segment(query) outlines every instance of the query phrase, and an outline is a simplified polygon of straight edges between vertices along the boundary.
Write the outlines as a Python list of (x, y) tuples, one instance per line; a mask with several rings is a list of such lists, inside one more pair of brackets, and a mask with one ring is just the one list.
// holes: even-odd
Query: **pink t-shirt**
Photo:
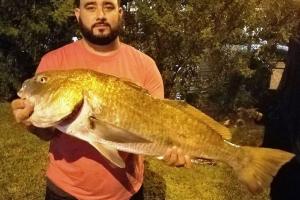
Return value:
[[(126, 164), (126, 169), (121, 169), (112, 165), (88, 143), (64, 134), (60, 135), (52, 139), (50, 144), (49, 157), (50, 160), (47, 171), (47, 177), (57, 186), (78, 199), (85, 200), (98, 200), (102, 199), (117, 200), (125, 200), (130, 198), (140, 187), (142, 183), (144, 170), (143, 157), (125, 153), (120, 153)], [(163, 84), (161, 76), (154, 61), (150, 57), (130, 46), (121, 42), (119, 49), (108, 56), (97, 55), (87, 50), (84, 45), (82, 40), (80, 40), (48, 53), (43, 57), (38, 67), (37, 72), (53, 70), (65, 70), (82, 68), (85, 69), (91, 69), (96, 71), (121, 77), (132, 81), (148, 90), (155, 97), (163, 98)]]

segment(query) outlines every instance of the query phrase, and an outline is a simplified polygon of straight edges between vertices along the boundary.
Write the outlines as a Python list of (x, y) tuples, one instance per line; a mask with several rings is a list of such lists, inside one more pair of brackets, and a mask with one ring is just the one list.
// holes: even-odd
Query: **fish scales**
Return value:
[[(135, 133), (139, 133), (146, 138), (152, 141), (164, 144), (170, 146), (174, 145), (181, 146), (182, 143), (186, 144), (190, 144), (196, 147), (199, 142), (192, 140), (189, 142), (185, 140), (192, 138), (185, 135), (189, 132), (192, 136), (199, 133), (194, 133), (195, 129), (191, 128), (191, 124), (196, 122), (191, 120), (186, 116), (178, 117), (180, 111), (163, 103), (157, 103), (153, 104), (153, 101), (160, 101), (147, 95), (143, 95), (139, 90), (134, 90), (130, 93), (126, 93), (125, 91), (120, 91), (121, 86), (116, 86), (108, 88), (118, 88), (117, 92), (112, 89), (106, 92), (107, 94), (102, 94), (106, 97), (109, 93), (110, 101), (102, 104), (102, 106), (107, 108), (108, 112), (101, 113), (103, 119), (108, 122), (114, 124), (116, 118), (122, 119), (117, 125), (122, 128), (127, 129)], [(116, 117), (113, 117), (109, 111), (113, 106), (117, 106), (117, 112)], [(199, 137), (205, 142), (207, 139)], [(112, 103), (113, 102), (118, 102), (118, 104)], [(115, 83), (119, 85), (119, 82)]]
[[(212, 129), (206, 125), (201, 123), (197, 118), (191, 117), (188, 113), (177, 108), (169, 105), (158, 99), (155, 99), (149, 95), (145, 95), (140, 89), (132, 90), (125, 84), (113, 78), (114, 81), (109, 81), (109, 86), (105, 89), (103, 94), (101, 94), (101, 89), (96, 91), (95, 96), (109, 96), (108, 100), (102, 103), (101, 118), (108, 123), (115, 124), (120, 127), (128, 130), (134, 133), (138, 133), (147, 139), (156, 143), (170, 147), (175, 145), (182, 148), (185, 153), (189, 154), (193, 157), (201, 157), (205, 151), (206, 158), (216, 158), (222, 151), (222, 159), (232, 156), (231, 148), (222, 142), (221, 137)], [(111, 114), (111, 108), (118, 113)], [(147, 152), (145, 148), (143, 153), (148, 154), (153, 152)], [(116, 124), (116, 119), (122, 119), (117, 122)]]
[[(145, 95), (144, 91), (137, 87), (134, 89), (124, 82), (120, 82), (118, 78), (111, 78), (108, 76), (104, 76), (98, 81), (99, 77), (91, 76), (89, 75), (80, 79), (75, 76), (71, 76), (70, 83), (77, 82), (82, 82), (85, 88), (89, 88), (90, 92), (97, 98), (93, 98), (96, 102), (91, 103), (95, 108), (100, 107), (101, 119), (133, 132), (139, 133), (146, 138), (153, 141), (170, 146), (175, 145), (181, 147), (188, 152), (195, 152), (200, 150), (194, 148), (198, 146), (205, 147), (209, 144), (208, 140), (212, 140), (214, 137), (205, 137), (206, 135), (200, 133), (213, 132), (205, 125), (199, 124), (197, 120), (193, 119), (185, 112), (164, 103), (161, 100), (155, 99), (149, 95)], [(104, 82), (106, 84), (99, 85), (98, 82)], [(71, 84), (64, 84), (66, 88)]]
[[(92, 92), (97, 96), (110, 98), (103, 98), (100, 106), (102, 109), (100, 112), (102, 116), (101, 117), (108, 122), (115, 124), (117, 119), (123, 119), (122, 121), (118, 120), (118, 126), (140, 133), (147, 138), (164, 143), (168, 145), (174, 145), (181, 146), (181, 143), (190, 144), (185, 146), (198, 146), (200, 142), (196, 142), (199, 135), (198, 141), (203, 141), (204, 144), (210, 144), (206, 142), (212, 137), (205, 137), (205, 134), (200, 134), (198, 133), (210, 131), (206, 125), (199, 126), (198, 121), (193, 120), (184, 112), (171, 106), (161, 103), (159, 99), (154, 99), (149, 95), (145, 95), (145, 93), (138, 88), (134, 90), (123, 82), (120, 82), (118, 78), (113, 78), (107, 81), (106, 87), (99, 87), (95, 86), (96, 91)], [(190, 135), (194, 136), (193, 140), (186, 141), (186, 138), (190, 139)], [(112, 109), (118, 112), (111, 112)], [(179, 134), (174, 134), (175, 131)], [(179, 136), (174, 138), (174, 135)], [(105, 111), (105, 105), (107, 109)], [(131, 102), (126, 104), (126, 102)]]

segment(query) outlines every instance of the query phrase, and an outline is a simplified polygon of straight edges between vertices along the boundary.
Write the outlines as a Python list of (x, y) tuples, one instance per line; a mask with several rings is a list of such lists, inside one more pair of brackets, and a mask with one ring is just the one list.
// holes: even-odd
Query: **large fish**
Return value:
[(65, 133), (85, 141), (94, 147), (113, 164), (119, 167), (126, 167), (117, 150), (138, 154), (157, 156), (164, 155), (168, 147), (176, 146), (181, 148), (184, 154), (189, 155), (192, 159), (203, 158), (224, 162), (233, 168), (241, 182), (245, 184), (252, 192), (261, 191), (264, 187), (268, 186), (281, 166), (290, 160), (295, 155), (290, 153), (279, 150), (264, 148), (241, 146), (236, 145), (229, 142), (231, 135), (228, 129), (192, 106), (180, 101), (161, 99), (155, 98), (148, 94), (146, 90), (128, 81), (112, 76), (86, 70), (71, 70), (67, 71), (51, 71), (38, 74), (24, 82), (22, 87), (18, 94), (20, 98), (27, 99), (34, 105), (34, 111), (28, 120), (36, 127), (55, 127)]

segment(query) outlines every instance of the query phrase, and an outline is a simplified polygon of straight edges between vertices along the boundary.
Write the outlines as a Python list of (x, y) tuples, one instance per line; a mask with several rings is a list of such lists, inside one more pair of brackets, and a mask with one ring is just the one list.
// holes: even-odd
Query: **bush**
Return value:
[[(9, 101), (16, 97), (16, 94), (24, 80), (33, 74), (33, 62), (30, 56), (26, 52), (22, 52), (18, 51), (16, 45), (7, 42), (6, 45), (0, 46), (0, 101)], [(3, 40), (1, 40), (1, 43), (4, 44)]]

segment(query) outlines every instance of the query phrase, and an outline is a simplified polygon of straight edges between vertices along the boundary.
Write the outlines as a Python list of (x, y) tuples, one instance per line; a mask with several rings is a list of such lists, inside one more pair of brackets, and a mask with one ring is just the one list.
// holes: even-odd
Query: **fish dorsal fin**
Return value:
[(146, 90), (142, 87), (140, 86), (128, 79), (121, 78), (121, 80), (125, 83), (138, 90), (144, 91), (148, 91)]
[(108, 145), (103, 144), (93, 141), (89, 141), (89, 145), (90, 144), (100, 153), (113, 164), (118, 167), (123, 168), (125, 168), (125, 164), (123, 159), (120, 156), (118, 152), (115, 148), (111, 147)]
[(152, 142), (144, 138), (122, 128), (120, 128), (112, 124), (103, 121), (94, 117), (90, 117), (91, 124), (91, 128), (94, 135), (96, 137), (100, 139), (117, 143), (149, 143)]
[(217, 133), (222, 136), (223, 139), (230, 140), (232, 137), (232, 135), (229, 129), (213, 119), (198, 109), (197, 109), (194, 107), (183, 101), (171, 100), (165, 99), (164, 102), (165, 103), (176, 108), (181, 110), (191, 115), (204, 123), (209, 127), (215, 131)]
[(127, 85), (135, 89), (136, 90), (141, 91), (145, 93), (149, 94), (148, 90), (147, 90), (139, 85), (135, 83), (131, 80), (126, 78), (118, 78), (118, 79)]

